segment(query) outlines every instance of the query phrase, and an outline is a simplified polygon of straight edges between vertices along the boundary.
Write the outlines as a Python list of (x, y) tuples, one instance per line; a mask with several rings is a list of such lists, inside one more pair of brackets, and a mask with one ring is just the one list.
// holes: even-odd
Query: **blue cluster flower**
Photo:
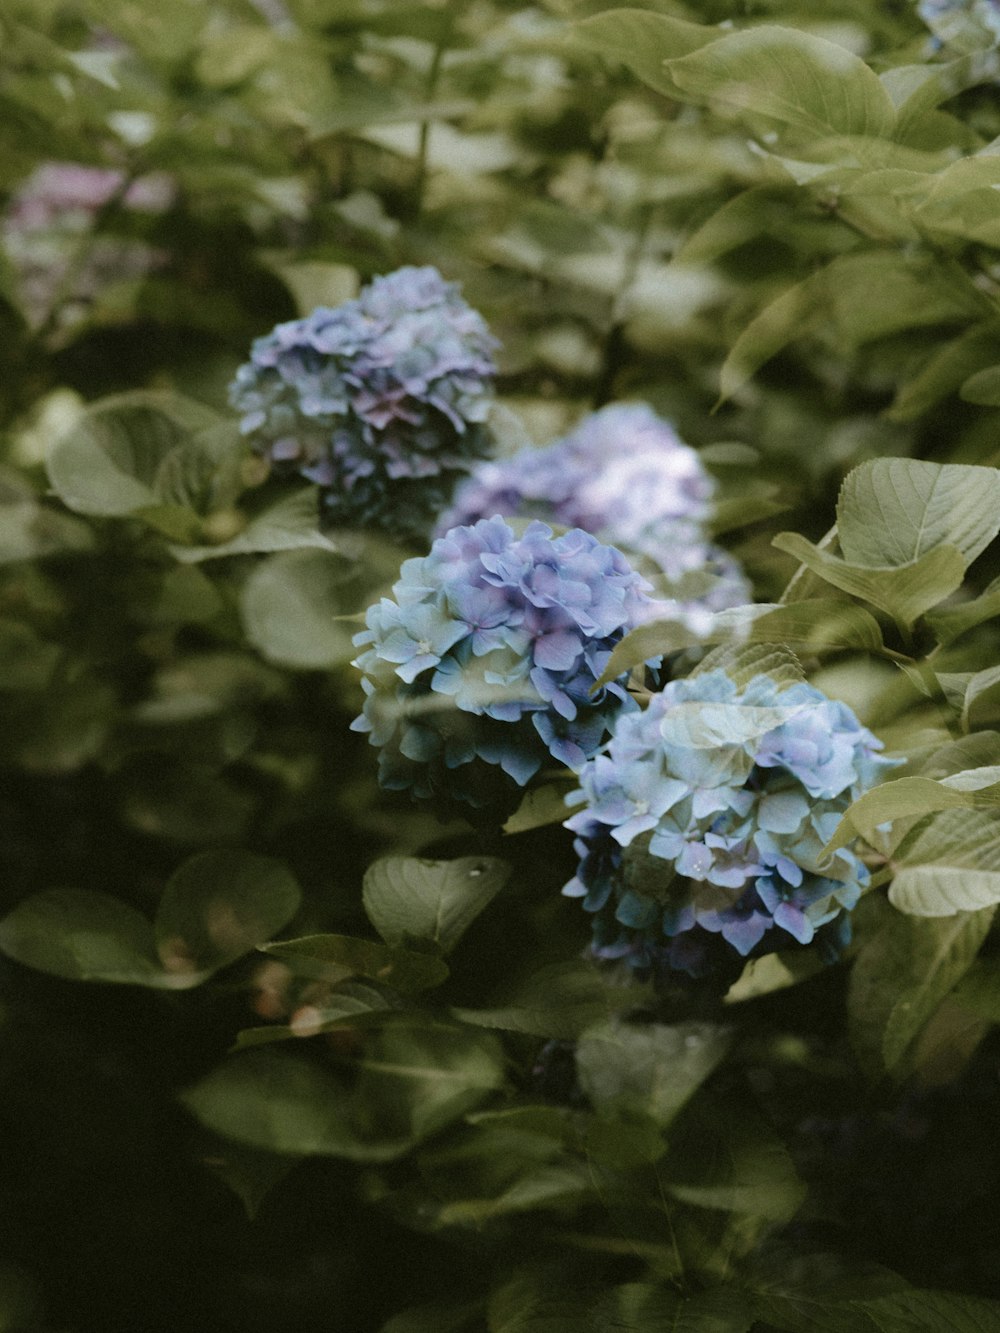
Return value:
[(379, 781), (384, 788), (404, 790), (444, 812), (463, 804), (496, 812), (514, 807), (528, 781), (551, 759), (578, 771), (606, 738), (614, 718), (637, 707), (620, 679), (590, 693), (622, 635), (655, 614), (658, 606), (648, 595), (649, 586), (620, 553), (578, 528), (556, 537), (545, 523), (531, 522), (519, 537), (500, 515), (452, 530), (434, 542), (428, 555), (404, 561), (393, 595), (368, 608), (366, 629), (354, 641), (365, 650), (356, 661), (367, 697), (363, 714), (351, 724), (380, 748)]
[(839, 849), (826, 864), (821, 853), (850, 802), (875, 783), (887, 760), (878, 755), (881, 745), (846, 706), (802, 681), (782, 688), (770, 676), (758, 675), (740, 690), (722, 669), (668, 683), (643, 712), (619, 718), (606, 751), (593, 757), (581, 772), (579, 789), (567, 799), (584, 807), (565, 822), (577, 834), (578, 872), (562, 891), (594, 914), (594, 948), (599, 957), (625, 957), (640, 970), (676, 969), (700, 975), (733, 951), (740, 956), (772, 951), (791, 941), (807, 944), (817, 938), (833, 954), (850, 938), (848, 914), (868, 880), (867, 869), (851, 849)]
[(736, 560), (705, 539), (705, 524), (710, 515), (714, 484), (694, 450), (682, 442), (671, 425), (644, 403), (612, 404), (588, 416), (567, 436), (542, 449), (529, 448), (507, 458), (479, 464), (457, 490), (452, 508), (440, 519), (439, 530), (494, 514), (534, 517), (566, 527), (580, 527), (625, 550), (647, 557), (675, 583), (696, 572), (714, 576), (696, 596), (680, 598), (712, 611), (749, 602), (751, 592)]
[(320, 486), (325, 520), (333, 526), (376, 526), (402, 538), (425, 538), (436, 515), (448, 502), (455, 484), (473, 462), (488, 456), (492, 442), (485, 423), (491, 405), (496, 343), (481, 316), (432, 267), (405, 267), (371, 282), (355, 299), (335, 308), (317, 308), (308, 317), (284, 323), (253, 343), (250, 361), (239, 368), (230, 390), (231, 403), (241, 414), (241, 428), (256, 450), (281, 469), (295, 471)]

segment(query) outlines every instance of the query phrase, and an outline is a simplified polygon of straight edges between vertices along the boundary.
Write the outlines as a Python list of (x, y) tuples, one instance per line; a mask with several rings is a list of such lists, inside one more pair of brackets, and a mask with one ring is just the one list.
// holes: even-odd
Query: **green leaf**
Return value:
[(46, 463), (52, 486), (69, 508), (79, 513), (105, 517), (124, 516), (161, 505), (163, 497), (160, 486), (171, 455), (189, 441), (195, 431), (208, 428), (219, 422), (215, 414), (198, 403), (172, 395), (133, 393), (104, 400), (89, 408), (51, 449)]
[(315, 1064), (303, 1062), (282, 1052), (253, 1051), (232, 1057), (183, 1095), (182, 1100), (202, 1123), (226, 1137), (276, 1153), (332, 1155), (358, 1161), (388, 1161), (399, 1156), (470, 1109), (502, 1083), (502, 1054), (492, 1036), (414, 1019), (366, 1033), (362, 1056), (353, 1063), (353, 1078), (349, 1081)]
[(976, 1297), (949, 1292), (908, 1290), (885, 1295), (864, 1303), (862, 1309), (872, 1328), (880, 1333), (960, 1333), (993, 1333), (1000, 1325), (1000, 1303)]
[(884, 783), (860, 796), (846, 811), (833, 835), (824, 849), (824, 856), (848, 845), (859, 835), (874, 846), (879, 825), (914, 816), (921, 816), (953, 808), (1000, 805), (1000, 767), (990, 766), (965, 771), (937, 780), (923, 776), (911, 776)]
[(830, 584), (868, 602), (889, 614), (907, 629), (925, 612), (942, 601), (960, 586), (964, 577), (966, 564), (959, 550), (951, 545), (939, 546), (906, 565), (875, 567), (853, 564), (814, 545), (798, 533), (784, 532), (774, 538), (772, 545), (793, 556)]
[(953, 992), (951, 998), (965, 1009), (992, 1024), (1000, 1024), (1000, 970), (995, 959), (977, 958)]
[(752, 644), (724, 645), (713, 650), (702, 660), (691, 674), (696, 675), (719, 669), (724, 670), (738, 687), (742, 689), (759, 674), (768, 675), (781, 687), (804, 681), (805, 676), (797, 657), (788, 647), (778, 644)]
[(890, 901), (898, 910), (920, 917), (950, 917), (958, 913), (973, 912), (1000, 904), (1000, 871), (996, 870), (1000, 848), (1000, 825), (995, 816), (976, 810), (950, 810), (934, 819), (906, 844), (897, 859), (899, 863), (889, 894)]
[(600, 1115), (645, 1117), (665, 1129), (689, 1099), (725, 1057), (733, 1037), (728, 1029), (705, 1023), (631, 1025), (621, 1020), (610, 1020), (584, 1033), (577, 1044), (576, 1057), (578, 1076), (582, 1088)]
[(30, 626), (18, 620), (0, 618), (0, 691), (33, 691), (46, 689), (62, 653), (60, 645), (41, 639)]
[(746, 114), (812, 137), (841, 134), (881, 137), (889, 136), (896, 120), (892, 102), (876, 75), (861, 59), (837, 44), (798, 30), (769, 24), (730, 34), (684, 57), (668, 61), (669, 76), (685, 92), (717, 109)]
[(180, 983), (196, 984), (206, 976), (240, 958), (283, 928), (299, 908), (301, 893), (294, 877), (280, 861), (238, 849), (204, 852), (185, 861), (169, 879), (155, 917), (156, 948), (166, 970)]
[(937, 678), (947, 698), (960, 713), (960, 725), (967, 731), (974, 722), (993, 721), (997, 713), (997, 700), (993, 693), (1000, 684), (1000, 667), (992, 667), (975, 673), (937, 673)]
[(959, 159), (933, 177), (926, 200), (915, 209), (915, 219), (927, 229), (992, 247), (1000, 246), (1000, 222), (996, 207), (997, 188), (1000, 184), (1000, 163), (994, 153), (984, 153)]
[(622, 63), (656, 91), (672, 96), (677, 94), (677, 86), (664, 68), (664, 62), (685, 55), (719, 39), (721, 31), (670, 16), (632, 8), (616, 8), (611, 12), (596, 15), (578, 22), (572, 28), (573, 39), (608, 60)]
[(901, 384), (892, 405), (884, 414), (892, 421), (908, 422), (916, 419), (942, 399), (964, 386), (977, 371), (994, 363), (997, 355), (998, 330), (987, 323), (970, 329), (936, 349), (914, 377)]
[(403, 991), (418, 991), (437, 986), (447, 978), (450, 970), (441, 959), (433, 955), (389, 946), (372, 941), (334, 934), (320, 934), (263, 946), (268, 954), (285, 963), (298, 974), (336, 983), (352, 975), (367, 976)]
[[(840, 256), (778, 296), (755, 317), (734, 342), (721, 370), (721, 400), (729, 399), (767, 361), (788, 344), (819, 327), (850, 350), (898, 331), (996, 316), (959, 265), (921, 254), (887, 250), (867, 250)], [(871, 301), (871, 291), (879, 291), (879, 301)]]
[(296, 1164), (294, 1157), (253, 1148), (248, 1145), (221, 1141), (214, 1142), (211, 1151), (202, 1157), (202, 1161), (215, 1176), (224, 1182), (243, 1204), (248, 1220), (254, 1221), (267, 1195), (286, 1177)]
[(560, 782), (553, 782), (527, 792), (514, 814), (509, 817), (502, 827), (505, 834), (512, 835), (561, 822), (568, 817), (569, 811), (564, 798), (577, 785), (574, 779)]
[(346, 981), (334, 987), (320, 1003), (300, 1005), (287, 1025), (274, 1024), (241, 1030), (238, 1034), (233, 1049), (241, 1050), (286, 1040), (307, 1038), (334, 1030), (382, 1022), (390, 1015), (398, 1013), (404, 1004), (396, 994), (365, 982)]
[(853, 469), (843, 483), (837, 505), (838, 535), (843, 558), (853, 565), (902, 567), (943, 546), (957, 547), (968, 567), (1000, 532), (1000, 469), (956, 464), (947, 465), (902, 458), (885, 458), (868, 461)]
[(879, 928), (862, 944), (853, 968), (848, 995), (849, 1033), (862, 1064), (872, 1076), (905, 1071), (902, 1063), (908, 1050), (935, 1011), (969, 969), (991, 925), (993, 908), (936, 920), (909, 916), (887, 909)]
[(317, 548), (329, 552), (337, 552), (337, 545), (319, 529), (318, 491), (314, 486), (294, 491), (251, 519), (237, 535), (210, 546), (171, 546), (171, 553), (180, 562), (193, 563), (236, 555), (296, 550), (302, 548)]
[(596, 965), (583, 961), (556, 962), (542, 968), (519, 987), (505, 1006), (487, 1009), (453, 1008), (451, 1013), (461, 1021), (489, 1028), (496, 1028), (552, 1038), (573, 1038), (623, 1008), (635, 1006), (642, 999), (642, 989), (635, 986), (611, 988)]
[(283, 665), (307, 669), (327, 669), (351, 659), (354, 653), (352, 635), (355, 627), (341, 619), (347, 609), (344, 588), (353, 567), (343, 557), (321, 549), (305, 549), (278, 553), (258, 566), (247, 581), (241, 594), (241, 613), (248, 640), (268, 659)]
[(795, 951), (771, 953), (749, 961), (738, 979), (730, 986), (723, 999), (726, 1004), (742, 1003), (798, 984), (824, 970), (826, 965), (821, 957), (815, 951), (799, 949)]
[(173, 980), (164, 975), (155, 953), (152, 926), (142, 914), (118, 899), (102, 893), (70, 889), (54, 889), (24, 900), (0, 924), (0, 947), (7, 956), (36, 969), (65, 979), (170, 987)]
[(363, 901), (366, 913), (379, 934), (390, 946), (402, 946), (411, 941), (432, 942), (445, 955), (451, 952), (467, 929), (505, 885), (510, 874), (510, 866), (500, 859), (491, 857), (468, 857), (450, 861), (436, 861), (406, 857), (387, 857), (374, 862), (364, 874)]
[(960, 396), (963, 400), (979, 405), (994, 407), (1000, 406), (1000, 366), (992, 365), (973, 374), (961, 384)]
[(0, 498), (0, 564), (40, 559), (54, 555), (91, 550), (94, 544), (94, 537), (89, 527), (79, 520), (38, 503), (32, 496)]
[(708, 1115), (686, 1117), (675, 1133), (661, 1173), (662, 1185), (672, 1197), (701, 1208), (730, 1212), (770, 1222), (785, 1222), (795, 1214), (805, 1198), (806, 1188), (797, 1175), (790, 1154), (771, 1128), (748, 1106), (742, 1107), (716, 1102)]
[(928, 614), (927, 621), (941, 645), (949, 644), (966, 632), (987, 620), (1000, 616), (1000, 578), (992, 581), (979, 596), (961, 605)]

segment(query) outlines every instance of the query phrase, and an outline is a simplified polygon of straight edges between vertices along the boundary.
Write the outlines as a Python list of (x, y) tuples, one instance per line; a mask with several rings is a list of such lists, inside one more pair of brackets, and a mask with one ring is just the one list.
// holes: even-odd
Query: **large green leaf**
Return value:
[(866, 462), (853, 469), (844, 481), (838, 501), (837, 520), (839, 543), (845, 560), (855, 565), (903, 567), (943, 546), (953, 546), (968, 566), (1000, 532), (1000, 469), (935, 463), (902, 458), (884, 458)]
[(940, 644), (948, 644), (984, 621), (1000, 616), (1000, 578), (992, 581), (978, 597), (959, 605), (938, 610), (926, 616), (928, 622)]
[(83, 890), (53, 889), (26, 899), (0, 922), (0, 948), (9, 957), (34, 968), (66, 979), (168, 987), (176, 983), (164, 972), (155, 953), (153, 929), (146, 917), (125, 903), (106, 894)]
[[(820, 327), (850, 350), (900, 331), (948, 323), (967, 324), (970, 319), (995, 318), (995, 312), (971, 283), (961, 266), (920, 254), (885, 249), (867, 250), (840, 256), (773, 299), (736, 338), (720, 372), (721, 398), (730, 398), (766, 362), (787, 345)], [(871, 300), (873, 290), (879, 293), (878, 301)]]
[(926, 199), (916, 210), (915, 217), (928, 230), (993, 247), (1000, 247), (1000, 219), (997, 214), (996, 203), (997, 188), (1000, 184), (1000, 162), (992, 152), (960, 159), (934, 177)]
[(412, 1019), (367, 1032), (350, 1081), (320, 1066), (272, 1051), (251, 1051), (233, 1056), (184, 1094), (182, 1100), (201, 1122), (226, 1137), (277, 1153), (334, 1155), (360, 1161), (391, 1161), (477, 1104), (502, 1083), (502, 1054), (491, 1035), (447, 1027), (425, 1020)]
[(238, 533), (214, 545), (177, 545), (170, 548), (174, 557), (183, 562), (197, 562), (236, 555), (266, 553), (311, 548), (335, 553), (338, 549), (336, 543), (319, 529), (318, 493), (315, 487), (305, 487), (293, 491), (250, 519)]
[(983, 811), (965, 809), (947, 811), (937, 816), (910, 841), (906, 843), (897, 858), (898, 865), (888, 896), (898, 910), (920, 917), (950, 917), (958, 913), (973, 912), (1000, 904), (1000, 821)]
[(811, 543), (798, 533), (784, 532), (773, 538), (773, 545), (798, 559), (813, 572), (832, 585), (874, 605), (908, 628), (924, 613), (942, 601), (962, 584), (966, 566), (961, 553), (951, 545), (939, 546), (907, 564), (896, 566), (871, 567), (851, 563)]
[(453, 949), (469, 926), (503, 888), (510, 874), (510, 865), (495, 857), (466, 857), (451, 861), (436, 861), (410, 857), (387, 857), (374, 862), (364, 874), (363, 903), (369, 918), (388, 945), (403, 946), (412, 941), (431, 942), (446, 956)]
[(871, 1076), (876, 1077), (884, 1071), (905, 1072), (903, 1057), (937, 1008), (970, 967), (991, 925), (993, 908), (932, 921), (886, 910), (878, 929), (863, 942), (853, 968), (848, 996), (849, 1030), (861, 1062)]
[(47, 464), (50, 481), (60, 498), (75, 512), (98, 516), (123, 516), (170, 504), (178, 461), (195, 434), (218, 425), (218, 416), (199, 403), (173, 395), (134, 393), (107, 399), (88, 409), (49, 451)]
[(664, 62), (689, 53), (720, 38), (721, 31), (663, 14), (623, 7), (582, 20), (574, 25), (572, 32), (575, 40), (609, 60), (624, 64), (641, 79), (659, 92), (676, 96), (677, 86), (664, 67)]
[(924, 776), (911, 776), (887, 782), (861, 795), (848, 809), (824, 850), (828, 853), (849, 845), (858, 834), (873, 844), (880, 825), (915, 816), (922, 816), (953, 808), (1000, 805), (1000, 766), (989, 766), (983, 768), (963, 771), (937, 780)]
[(600, 1115), (645, 1117), (664, 1129), (724, 1058), (733, 1039), (730, 1030), (706, 1023), (632, 1025), (620, 1020), (610, 1020), (584, 1033), (577, 1044), (576, 1061), (581, 1086)]
[(996, 720), (998, 709), (997, 689), (1000, 685), (1000, 667), (991, 667), (978, 672), (954, 673), (938, 672), (937, 678), (949, 702), (958, 710), (960, 724), (966, 731), (975, 723)]
[(240, 849), (204, 852), (183, 863), (168, 881), (155, 918), (156, 945), (164, 966), (180, 984), (186, 977), (193, 984), (251, 951), (283, 928), (298, 910), (301, 894), (296, 880), (282, 862)]
[(241, 612), (248, 639), (269, 660), (296, 668), (328, 669), (349, 660), (353, 654), (352, 635), (357, 626), (346, 619), (345, 584), (352, 567), (349, 561), (325, 549), (305, 549), (276, 553), (254, 570), (241, 592)]
[(747, 1295), (739, 1290), (720, 1286), (696, 1295), (682, 1295), (669, 1287), (636, 1282), (617, 1287), (600, 1301), (593, 1311), (589, 1328), (594, 1333), (673, 1333), (747, 1333), (754, 1325), (754, 1313)]
[(873, 71), (857, 56), (837, 44), (796, 29), (765, 25), (730, 34), (685, 56), (668, 61), (668, 74), (684, 93), (717, 109), (743, 114), (807, 136), (854, 135), (887, 136), (894, 126), (895, 114), (891, 99)]

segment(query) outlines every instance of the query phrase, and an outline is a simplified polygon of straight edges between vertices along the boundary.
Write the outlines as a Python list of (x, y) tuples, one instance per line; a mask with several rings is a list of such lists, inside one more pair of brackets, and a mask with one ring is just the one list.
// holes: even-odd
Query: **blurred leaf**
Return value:
[(960, 586), (965, 572), (965, 561), (957, 548), (949, 545), (938, 546), (908, 564), (875, 568), (851, 563), (815, 546), (798, 533), (782, 532), (772, 540), (774, 546), (799, 560), (828, 583), (868, 602), (889, 614), (905, 627), (910, 627), (925, 612), (942, 601)]
[(648, 1117), (663, 1129), (667, 1127), (691, 1096), (727, 1055), (732, 1038), (730, 1030), (704, 1023), (690, 1023), (668, 1026), (661, 1024), (634, 1024), (612, 1019), (582, 1034), (575, 1051), (580, 1085), (600, 1115)]
[(977, 958), (952, 993), (952, 999), (965, 1009), (993, 1024), (1000, 1024), (1000, 969), (995, 958)]
[(718, 1104), (710, 1105), (710, 1114), (697, 1117), (687, 1116), (676, 1132), (660, 1172), (663, 1185), (671, 1196), (702, 1208), (736, 1213), (761, 1220), (784, 1223), (799, 1210), (807, 1190), (797, 1174), (790, 1154), (769, 1126), (750, 1108)]
[(554, 963), (542, 968), (518, 987), (507, 1005), (486, 1009), (452, 1008), (452, 1014), (461, 1021), (490, 1028), (496, 1028), (554, 1038), (572, 1038), (623, 1008), (634, 1007), (642, 998), (642, 991), (636, 986), (611, 988), (595, 965), (582, 960)]
[(1000, 246), (1000, 223), (996, 208), (996, 194), (1000, 181), (1000, 162), (993, 153), (984, 153), (963, 158), (953, 163), (934, 177), (925, 201), (918, 206), (915, 213), (916, 220), (926, 228), (992, 247)]
[(966, 401), (980, 405), (995, 407), (1000, 405), (1000, 366), (992, 365), (973, 374), (961, 384), (960, 397)]
[(294, 550), (313, 547), (330, 552), (337, 552), (336, 544), (320, 531), (317, 491), (314, 486), (294, 491), (251, 519), (237, 535), (212, 546), (173, 546), (170, 551), (178, 561), (195, 562), (235, 555)]
[(301, 892), (293, 876), (281, 862), (239, 849), (204, 852), (185, 861), (169, 879), (155, 918), (156, 947), (165, 967), (180, 985), (186, 980), (195, 985), (208, 974), (228, 965), (271, 937), (291, 920), (300, 905)]
[(403, 946), (412, 941), (428, 941), (436, 944), (444, 956), (450, 953), (467, 929), (504, 886), (510, 874), (510, 866), (500, 859), (491, 857), (467, 857), (452, 861), (434, 861), (404, 857), (386, 857), (373, 863), (364, 874), (363, 899), (366, 914), (389, 946)]
[[(877, 250), (841, 255), (771, 301), (736, 338), (720, 371), (720, 399), (730, 399), (767, 361), (791, 342), (813, 331), (819, 324), (851, 349), (902, 330), (952, 323), (965, 324), (972, 318), (995, 315), (959, 267), (921, 255)], [(873, 303), (869, 293), (878, 290), (881, 300)]]
[(1000, 469), (961, 465), (943, 465), (911, 459), (887, 458), (864, 462), (849, 473), (842, 486), (837, 509), (839, 544), (846, 560), (855, 565), (901, 567), (944, 545), (956, 547), (969, 566), (1000, 532)]
[(572, 27), (572, 35), (575, 40), (606, 59), (624, 64), (643, 81), (659, 92), (675, 97), (678, 90), (671, 75), (665, 69), (664, 62), (685, 55), (719, 39), (721, 31), (666, 15), (633, 8), (614, 8), (613, 11), (581, 20)]
[(47, 689), (34, 695), (31, 709), (18, 708), (13, 715), (5, 719), (6, 731), (3, 741), (8, 752), (27, 772), (52, 775), (74, 772), (96, 757), (104, 746), (113, 720), (116, 702), (113, 689), (88, 675), (82, 675), (71, 681), (50, 681)]
[(42, 559), (52, 555), (91, 550), (94, 544), (93, 533), (83, 522), (49, 508), (28, 497), (12, 497), (8, 499), (0, 496), (0, 563)]
[(433, 955), (336, 934), (321, 934), (267, 945), (265, 951), (300, 974), (322, 980), (337, 982), (351, 975), (367, 976), (403, 991), (418, 991), (437, 986), (447, 978), (449, 970), (444, 961)]
[(740, 32), (727, 34), (710, 45), (667, 63), (668, 76), (685, 92), (716, 109), (749, 114), (809, 136), (850, 135), (889, 136), (896, 118), (891, 100), (874, 72), (858, 57), (838, 44), (796, 29), (763, 25)]
[(327, 550), (307, 549), (278, 553), (256, 567), (242, 590), (241, 611), (248, 639), (266, 658), (279, 664), (306, 669), (327, 669), (349, 660), (354, 652), (352, 637), (355, 627), (338, 619), (345, 613), (344, 586), (352, 569), (349, 562)]
[(998, 330), (987, 323), (970, 329), (936, 349), (915, 376), (900, 385), (893, 403), (886, 413), (887, 418), (896, 421), (915, 420), (944, 397), (958, 390), (976, 377), (975, 372), (994, 363), (997, 355)]
[(772, 953), (748, 961), (740, 976), (730, 987), (724, 997), (724, 1004), (741, 1003), (788, 988), (810, 978), (824, 969), (826, 965), (821, 957), (812, 950), (800, 950)]
[(754, 1315), (748, 1297), (741, 1291), (720, 1287), (692, 1296), (683, 1296), (669, 1287), (636, 1282), (618, 1287), (600, 1300), (591, 1317), (592, 1333), (618, 1333), (621, 1329), (634, 1333), (747, 1333), (754, 1325)]
[(103, 400), (88, 409), (50, 449), (47, 464), (50, 481), (61, 499), (76, 512), (103, 517), (126, 516), (148, 507), (154, 511), (162, 507), (167, 474), (177, 465), (170, 460), (189, 443), (194, 432), (214, 426), (219, 420), (213, 412), (194, 401), (171, 395), (133, 393)]
[(933, 1013), (970, 967), (990, 927), (994, 912), (992, 907), (983, 911), (959, 914), (947, 919), (929, 920), (887, 910), (878, 930), (863, 942), (854, 964), (848, 994), (849, 1033), (860, 1060), (871, 1077), (898, 1070), (907, 1051)]
[(0, 618), (0, 691), (37, 691), (46, 689), (62, 652), (60, 645), (41, 639), (30, 626), (18, 620)]
[(480, 1302), (466, 1303), (433, 1304), (412, 1308), (395, 1315), (381, 1328), (380, 1333), (468, 1333), (475, 1323), (482, 1325), (482, 1306)]
[(202, 1160), (210, 1171), (227, 1185), (242, 1203), (249, 1221), (255, 1219), (264, 1200), (295, 1166), (296, 1159), (287, 1155), (268, 1152), (237, 1143), (220, 1141)]
[(242, 1030), (237, 1036), (234, 1049), (240, 1050), (284, 1040), (308, 1038), (341, 1028), (380, 1022), (388, 1016), (399, 1012), (403, 1002), (393, 993), (364, 982), (347, 981), (339, 984), (325, 995), (321, 1002), (305, 1004), (296, 1009), (287, 1025), (272, 1024)]
[(74, 889), (53, 889), (24, 900), (0, 924), (0, 947), (6, 955), (31, 967), (65, 979), (170, 987), (174, 982), (163, 973), (155, 953), (152, 926), (143, 915), (125, 903), (106, 894)]
[(353, 1062), (357, 1075), (351, 1084), (323, 1068), (277, 1052), (252, 1051), (232, 1057), (183, 1095), (182, 1100), (201, 1122), (222, 1135), (277, 1153), (333, 1155), (359, 1161), (391, 1161), (477, 1104), (502, 1082), (502, 1060), (498, 1046), (490, 1036), (416, 1019), (367, 1033), (362, 1057)]

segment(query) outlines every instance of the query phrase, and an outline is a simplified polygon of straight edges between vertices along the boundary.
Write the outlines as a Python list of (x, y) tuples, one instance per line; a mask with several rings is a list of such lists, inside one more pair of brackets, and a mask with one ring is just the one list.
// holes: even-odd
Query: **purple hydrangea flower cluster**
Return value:
[(357, 660), (367, 698), (363, 714), (351, 724), (380, 748), (379, 780), (384, 789), (409, 789), (415, 799), (434, 803), (439, 812), (470, 804), (495, 814), (515, 807), (524, 787), (550, 759), (578, 770), (605, 740), (615, 717), (637, 708), (621, 679), (590, 693), (620, 638), (656, 612), (647, 584), (618, 551), (578, 528), (556, 538), (543, 522), (531, 522), (520, 537), (500, 516), (455, 528), (434, 542), (428, 556), (404, 561), (393, 595), (368, 609), (367, 627), (354, 641), (366, 649)]
[(740, 690), (724, 671), (716, 670), (667, 684), (644, 712), (619, 718), (606, 751), (589, 760), (569, 801), (585, 805), (565, 823), (577, 834), (578, 873), (562, 890), (594, 914), (594, 950), (601, 957), (625, 957), (640, 970), (683, 970), (699, 976), (735, 953), (741, 957), (775, 950), (792, 941), (807, 945), (816, 938), (834, 955), (850, 936), (848, 914), (870, 876), (853, 850), (841, 849), (825, 863), (821, 852), (851, 801), (875, 783), (886, 760), (878, 755), (881, 744), (847, 707), (804, 682), (781, 688), (770, 676), (758, 675)]
[(241, 428), (256, 450), (281, 469), (295, 471), (320, 486), (325, 519), (332, 525), (377, 527), (405, 538), (426, 538), (434, 518), (448, 502), (458, 477), (491, 451), (490, 436), (484, 425), (491, 405), (495, 342), (481, 316), (432, 267), (405, 267), (374, 280), (353, 300), (334, 308), (317, 308), (308, 317), (284, 323), (253, 343), (250, 361), (241, 366), (229, 391), (232, 404), (242, 415)]
[(127, 182), (123, 171), (71, 162), (46, 162), (37, 167), (12, 197), (2, 221), (2, 243), (14, 273), (19, 301), (28, 323), (36, 329), (49, 325), (57, 343), (85, 318), (94, 302), (113, 284), (141, 278), (165, 263), (167, 254), (138, 237), (96, 230), (101, 212), (116, 200), (124, 214), (160, 214), (170, 207), (176, 191), (172, 179), (160, 172)]
[(716, 576), (709, 589), (690, 601), (712, 612), (751, 601), (750, 588), (735, 559), (705, 539), (704, 526), (710, 515), (714, 484), (694, 450), (680, 440), (673, 427), (642, 402), (608, 405), (584, 419), (570, 434), (546, 447), (524, 449), (509, 458), (483, 463), (458, 488), (453, 506), (440, 520), (438, 531), (494, 514), (534, 517), (563, 526), (584, 528), (610, 543), (647, 557), (674, 581), (696, 571)]

